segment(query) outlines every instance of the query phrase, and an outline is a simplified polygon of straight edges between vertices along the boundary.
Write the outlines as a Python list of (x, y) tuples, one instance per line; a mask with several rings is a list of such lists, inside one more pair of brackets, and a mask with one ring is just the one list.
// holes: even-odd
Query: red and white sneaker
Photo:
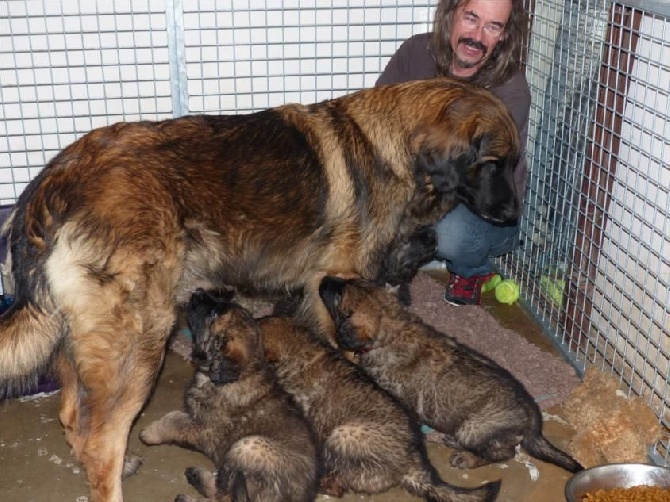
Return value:
[(497, 273), (493, 272), (485, 275), (478, 275), (467, 278), (451, 273), (444, 295), (444, 300), (448, 303), (455, 306), (470, 305), (481, 305), (481, 295), (482, 285), (489, 281)]

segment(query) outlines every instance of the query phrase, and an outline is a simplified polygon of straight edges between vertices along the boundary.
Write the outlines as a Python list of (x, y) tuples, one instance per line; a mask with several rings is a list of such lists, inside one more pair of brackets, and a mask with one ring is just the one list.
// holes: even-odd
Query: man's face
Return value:
[(469, 77), (475, 74), (503, 37), (505, 33), (505, 28), (511, 14), (512, 6), (511, 0), (470, 0), (456, 10), (452, 21), (450, 42), (454, 55), (451, 70), (452, 74), (461, 77)]

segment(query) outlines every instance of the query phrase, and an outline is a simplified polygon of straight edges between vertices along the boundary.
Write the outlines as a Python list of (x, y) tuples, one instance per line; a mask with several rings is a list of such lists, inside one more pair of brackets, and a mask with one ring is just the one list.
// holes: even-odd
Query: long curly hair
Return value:
[[(485, 87), (494, 87), (507, 81), (515, 71), (521, 67), (522, 56), (524, 46), (527, 42), (529, 28), (528, 17), (524, 4), (524, 0), (510, 0), (512, 4), (511, 14), (502, 37), (484, 63), (470, 80)], [(436, 66), (437, 75), (446, 76), (450, 75), (450, 69), (453, 57), (453, 51), (450, 44), (450, 37), (452, 24), (457, 11), (460, 7), (466, 5), (471, 0), (440, 0), (436, 9), (433, 24), (433, 32), (430, 42), (430, 47)]]

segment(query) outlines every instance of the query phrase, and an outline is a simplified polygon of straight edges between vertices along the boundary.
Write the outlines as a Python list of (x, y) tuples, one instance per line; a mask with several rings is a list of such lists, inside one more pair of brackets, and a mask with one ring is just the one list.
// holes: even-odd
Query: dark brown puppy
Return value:
[(5, 225), (15, 296), (13, 307), (0, 318), (0, 387), (20, 386), (49, 364), (56, 363), (62, 390), (61, 419), (74, 455), (86, 468), (93, 502), (122, 502), (121, 476), (130, 426), (147, 399), (161, 364), (178, 305), (185, 303), (196, 288), (215, 289), (230, 285), (252, 293), (303, 292), (302, 315), (326, 337), (334, 334), (332, 322), (317, 294), (323, 275), (375, 277), (390, 245), (437, 220), (459, 200), (482, 216), (495, 221), (514, 219), (520, 214), (512, 175), (519, 156), (518, 133), (502, 102), (485, 90), (445, 78), (363, 90), (348, 96), (308, 106), (292, 104), (248, 115), (222, 116), (192, 116), (158, 122), (122, 123), (94, 130), (62, 151), (25, 189)]
[(360, 353), (358, 364), (379, 384), (416, 413), (422, 422), (447, 435), (448, 445), (456, 450), (451, 459), (452, 467), (469, 468), (514, 458), (516, 445), (521, 445), (530, 455), (573, 472), (581, 470), (582, 466), (570, 456), (552, 445), (542, 436), (542, 414), (535, 401), (518, 380), (492, 360), (428, 325), (417, 316), (404, 309), (395, 296), (382, 287), (365, 280), (344, 280), (328, 276), (322, 281), (320, 293), (337, 326), (337, 338), (341, 348)]
[(419, 427), (397, 401), (376, 385), (354, 365), (343, 358), (335, 348), (319, 340), (304, 327), (287, 317), (269, 316), (258, 321), (267, 357), (281, 385), (295, 400), (312, 426), (321, 447), (324, 475), (321, 481), (321, 492), (340, 497), (346, 492), (371, 494), (380, 493), (399, 485), (411, 494), (432, 502), (494, 501), (499, 489), (499, 481), (470, 489), (456, 487), (443, 482), (427, 458)]
[[(237, 305), (215, 299), (200, 290), (193, 295), (188, 307), (189, 323), (194, 336), (193, 360), (198, 367), (193, 383), (186, 391), (186, 411), (172, 411), (140, 432), (142, 442), (151, 445), (173, 443), (193, 448), (207, 455), (217, 466), (217, 474), (201, 468), (189, 468), (186, 472), (187, 479), (207, 500), (226, 501), (291, 502), (309, 502), (315, 499), (318, 479), (317, 452), (314, 438), (301, 413), (286, 392), (281, 389), (266, 362), (255, 319)], [(181, 495), (176, 499), (181, 502), (196, 502), (202, 499)]]

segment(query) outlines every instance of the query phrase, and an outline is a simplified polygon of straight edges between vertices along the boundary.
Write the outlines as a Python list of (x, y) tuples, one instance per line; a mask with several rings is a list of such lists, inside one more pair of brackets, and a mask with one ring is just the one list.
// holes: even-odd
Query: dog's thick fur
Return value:
[(478, 488), (469, 489), (452, 486), (442, 481), (428, 459), (418, 425), (397, 401), (380, 388), (357, 367), (345, 359), (334, 347), (320, 340), (306, 328), (288, 317), (268, 316), (259, 320), (259, 326), (268, 361), (273, 368), (282, 387), (291, 394), (315, 432), (321, 449), (324, 475), (320, 484), (322, 492), (334, 496), (341, 496), (346, 492), (373, 494), (382, 492), (399, 485), (411, 494), (432, 502), (493, 501), (499, 489), (499, 481), (492, 482)]
[[(312, 432), (288, 394), (281, 388), (266, 362), (256, 322), (248, 313), (235, 304), (217, 300), (200, 290), (193, 294), (188, 309), (189, 324), (194, 337), (193, 359), (198, 368), (194, 381), (186, 393), (186, 411), (172, 411), (140, 432), (140, 438), (147, 444), (175, 443), (193, 448), (206, 454), (217, 466), (216, 476), (202, 468), (189, 468), (186, 475), (189, 481), (208, 501), (309, 502), (315, 500), (318, 478), (317, 447)], [(193, 498), (182, 495), (178, 500), (185, 502), (198, 502)]]
[(85, 465), (93, 502), (121, 502), (121, 475), (130, 427), (153, 387), (176, 315), (176, 305), (185, 303), (196, 288), (215, 289), (227, 285), (261, 293), (303, 292), (302, 315), (326, 337), (334, 335), (332, 322), (318, 296), (319, 281), (326, 275), (376, 277), (387, 249), (420, 227), (433, 223), (459, 201), (490, 221), (514, 220), (520, 213), (512, 174), (520, 155), (518, 133), (502, 102), (483, 89), (444, 78), (363, 90), (344, 97), (308, 106), (292, 104), (248, 115), (226, 116), (192, 116), (158, 122), (122, 123), (94, 130), (59, 153), (23, 191), (5, 225), (15, 302), (0, 320), (0, 387), (21, 387), (48, 365), (55, 365), (62, 389), (61, 420), (75, 457)]
[(453, 467), (470, 468), (514, 458), (516, 446), (521, 445), (530, 455), (573, 472), (581, 470), (582, 466), (570, 456), (549, 443), (542, 434), (542, 414), (536, 402), (516, 378), (489, 358), (458, 342), (455, 338), (441, 333), (404, 308), (395, 296), (372, 282), (359, 279), (346, 280), (333, 277), (323, 278), (320, 293), (337, 326), (336, 338), (341, 348), (359, 353), (358, 364), (381, 386), (414, 411), (422, 422), (445, 434), (451, 447), (455, 449), (450, 462)]

